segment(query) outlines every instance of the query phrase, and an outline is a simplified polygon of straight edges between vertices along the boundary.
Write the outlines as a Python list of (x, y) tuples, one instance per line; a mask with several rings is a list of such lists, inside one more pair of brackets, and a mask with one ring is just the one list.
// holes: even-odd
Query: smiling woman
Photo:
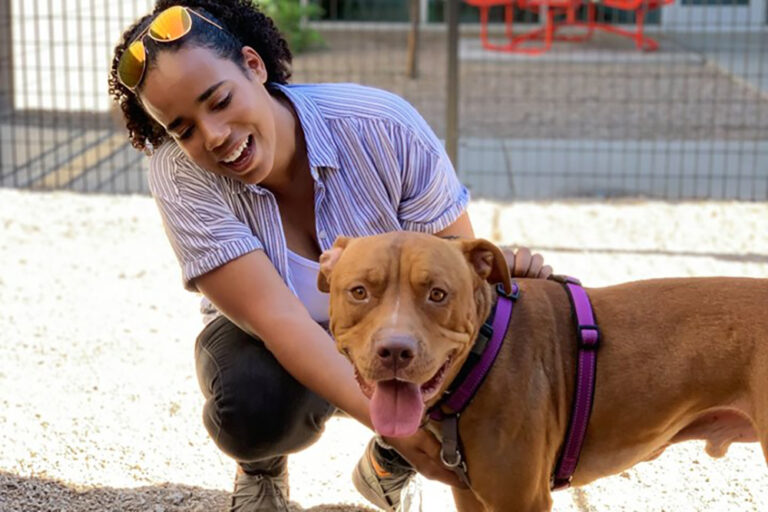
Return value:
[[(160, 0), (153, 11), (127, 30), (115, 51), (109, 82), (112, 98), (121, 107), (133, 146), (151, 153), (149, 183), (188, 290), (202, 293), (206, 324), (194, 348), (199, 383), (205, 396), (204, 423), (216, 445), (239, 463), (232, 501), (232, 510), (287, 510), (287, 454), (301, 450), (317, 439), (327, 418), (339, 408), (371, 428), (369, 402), (357, 385), (352, 367), (337, 351), (327, 331), (328, 297), (315, 289), (319, 257), (340, 236), (363, 236), (402, 230), (470, 237), (474, 234), (466, 210), (469, 198), (438, 138), (409, 103), (391, 93), (352, 84), (289, 85), (291, 53), (272, 22), (248, 0)], [(354, 474), (354, 484), (369, 500), (386, 509), (398, 506), (400, 491), (416, 469), (428, 476), (458, 485), (455, 476), (440, 464), (436, 439), (421, 430), (409, 438), (370, 443)], [(551, 270), (526, 250), (508, 257), (517, 275), (547, 275)]]
[(297, 144), (301, 144), (297, 121), (287, 103), (272, 95), (264, 85), (268, 74), (259, 54), (249, 47), (243, 47), (240, 57), (245, 69), (230, 60), (209, 57), (211, 51), (205, 48), (191, 46), (172, 52), (162, 52), (157, 56), (155, 67), (148, 73), (139, 93), (144, 109), (157, 121), (185, 152), (188, 157), (206, 170), (246, 183), (279, 186), (280, 178), (300, 168), (293, 161)]

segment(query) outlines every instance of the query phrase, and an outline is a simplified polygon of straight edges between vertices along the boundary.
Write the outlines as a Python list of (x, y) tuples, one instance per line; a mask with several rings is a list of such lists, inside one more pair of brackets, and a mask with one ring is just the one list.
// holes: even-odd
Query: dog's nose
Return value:
[(400, 338), (381, 342), (376, 351), (377, 356), (381, 364), (386, 368), (392, 370), (397, 370), (405, 368), (409, 365), (414, 358), (415, 352), (415, 343), (413, 340)]

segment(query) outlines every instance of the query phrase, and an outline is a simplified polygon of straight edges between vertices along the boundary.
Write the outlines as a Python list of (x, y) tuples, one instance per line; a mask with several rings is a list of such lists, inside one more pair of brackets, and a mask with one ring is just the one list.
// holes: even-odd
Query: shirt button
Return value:
[(319, 230), (318, 236), (323, 239), (325, 239), (327, 238), (327, 234), (326, 231), (322, 230), (320, 232)]

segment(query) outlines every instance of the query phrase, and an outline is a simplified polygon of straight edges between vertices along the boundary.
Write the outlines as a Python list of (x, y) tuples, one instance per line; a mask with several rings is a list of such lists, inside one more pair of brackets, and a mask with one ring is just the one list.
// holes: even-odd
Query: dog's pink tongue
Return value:
[(370, 414), (375, 430), (381, 435), (391, 437), (406, 437), (412, 435), (418, 430), (424, 411), (424, 406), (420, 390), (416, 384), (394, 380), (377, 382), (370, 404)]

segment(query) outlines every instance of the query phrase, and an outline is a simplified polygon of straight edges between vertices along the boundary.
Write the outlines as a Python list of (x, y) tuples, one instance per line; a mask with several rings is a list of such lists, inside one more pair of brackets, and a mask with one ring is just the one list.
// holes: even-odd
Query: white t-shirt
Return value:
[(291, 273), (292, 281), (298, 297), (315, 321), (322, 324), (326, 324), (329, 320), (329, 294), (319, 291), (317, 287), (317, 280), (320, 266), (319, 263), (308, 259), (288, 250), (288, 265)]

